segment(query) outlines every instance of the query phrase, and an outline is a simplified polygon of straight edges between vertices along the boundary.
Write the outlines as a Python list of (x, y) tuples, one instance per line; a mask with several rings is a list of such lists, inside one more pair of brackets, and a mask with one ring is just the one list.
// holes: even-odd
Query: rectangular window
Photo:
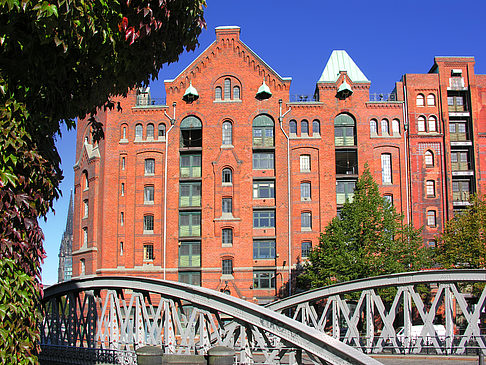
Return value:
[(256, 289), (271, 289), (275, 288), (275, 271), (269, 270), (271, 271), (267, 271), (259, 270), (253, 272), (253, 288)]
[(449, 128), (450, 136), (451, 141), (467, 141), (469, 140), (466, 132), (466, 122), (458, 122), (454, 123), (450, 122)]
[(124, 170), (125, 170), (126, 166), (126, 159), (127, 158), (123, 157), (121, 159), (121, 169)]
[(153, 246), (152, 244), (146, 244), (143, 246), (144, 252), (144, 261), (151, 261), (154, 259), (154, 255)]
[(391, 194), (387, 194), (383, 196), (383, 197), (391, 207), (393, 204), (393, 195)]
[(272, 152), (254, 152), (253, 155), (253, 169), (274, 169), (274, 153)]
[(429, 197), (435, 197), (435, 181), (433, 180), (429, 180), (427, 181), (426, 182), (426, 196)]
[(233, 260), (231, 259), (223, 259), (222, 262), (222, 274), (225, 275), (232, 275), (233, 273)]
[(453, 202), (457, 202), (464, 203), (469, 201), (470, 195), (470, 185), (469, 181), (465, 180), (463, 181), (453, 181), (452, 184), (453, 198)]
[(152, 185), (148, 185), (144, 187), (144, 204), (153, 204), (154, 202), (154, 186)]
[(311, 230), (312, 228), (312, 217), (311, 212), (302, 212), (301, 215), (301, 230)]
[(222, 213), (232, 213), (232, 198), (222, 198)]
[(233, 243), (233, 230), (230, 228), (226, 228), (222, 230), (222, 244), (226, 246), (232, 245)]
[(253, 129), (253, 146), (256, 147), (273, 147), (274, 145), (274, 139), (273, 126), (257, 126), (259, 127), (254, 126)]
[(153, 175), (155, 172), (155, 160), (153, 159), (145, 159), (145, 175)]
[(349, 175), (358, 174), (358, 154), (356, 149), (337, 149), (335, 152), (335, 156), (336, 174), (345, 175)]
[(302, 182), (300, 186), (301, 196), (301, 200), (303, 201), (307, 201), (311, 200), (311, 183), (307, 182)]
[(382, 184), (391, 184), (392, 182), (392, 171), (391, 158), (391, 154), (385, 153), (386, 154), (381, 154), (381, 158), (382, 178)]
[(256, 259), (275, 259), (276, 255), (276, 247), (275, 240), (254, 240), (253, 243), (253, 258)]
[(190, 271), (181, 271), (183, 272), (179, 272), (178, 279), (179, 282), (193, 285), (197, 286), (201, 286), (201, 273), (197, 271), (196, 272)]
[(121, 196), (124, 196), (125, 194), (125, 184), (123, 183), (121, 183)]
[(430, 211), (427, 211), (427, 226), (432, 227), (436, 227), (436, 211), (432, 210), (428, 210)]
[(124, 212), (120, 212), (120, 225), (123, 226), (124, 226)]
[(311, 169), (310, 155), (300, 155), (300, 172), (309, 172)]
[(152, 215), (145, 215), (144, 218), (143, 225), (143, 229), (144, 233), (153, 233), (154, 229), (154, 216)]
[(200, 242), (191, 242), (181, 241), (179, 247), (179, 267), (200, 267), (201, 263), (200, 246)]
[(89, 228), (85, 227), (83, 229), (83, 247), (87, 247), (88, 241), (88, 229)]
[(89, 209), (88, 201), (87, 199), (83, 201), (84, 209), (84, 218), (87, 218), (88, 217), (88, 213)]
[(122, 240), (120, 243), (120, 256), (123, 256), (124, 252), (124, 244)]
[(190, 183), (180, 183), (179, 203), (180, 207), (197, 207), (201, 206), (201, 182), (192, 182)]
[(451, 165), (452, 171), (465, 171), (469, 170), (468, 156), (468, 152), (466, 151), (460, 151), (456, 152), (452, 152), (451, 155)]
[(354, 191), (356, 182), (354, 181), (344, 181), (338, 180), (336, 183), (336, 195), (337, 203), (338, 205), (342, 205), (347, 201), (351, 202), (353, 199), (354, 195)]
[(179, 212), (179, 237), (192, 237), (201, 236), (201, 212)]
[(275, 190), (275, 185), (274, 181), (254, 180), (253, 183), (253, 198), (256, 199), (274, 198)]
[(355, 144), (355, 139), (354, 126), (336, 126), (334, 130), (335, 132), (335, 146), (354, 146)]
[(180, 175), (182, 178), (189, 177), (201, 177), (201, 154), (185, 155), (186, 154), (180, 156)]
[(312, 248), (312, 242), (306, 241), (301, 243), (301, 257), (304, 258), (308, 258), (310, 254), (310, 252)]
[(253, 212), (253, 227), (256, 228), (275, 228), (275, 211), (273, 210), (257, 210)]

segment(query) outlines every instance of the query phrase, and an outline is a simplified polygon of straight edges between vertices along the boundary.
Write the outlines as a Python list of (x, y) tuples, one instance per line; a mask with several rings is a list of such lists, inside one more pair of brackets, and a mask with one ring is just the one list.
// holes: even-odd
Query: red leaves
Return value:
[(118, 26), (120, 31), (121, 32), (125, 32), (128, 26), (128, 21), (127, 17), (123, 17), (121, 22), (120, 22)]

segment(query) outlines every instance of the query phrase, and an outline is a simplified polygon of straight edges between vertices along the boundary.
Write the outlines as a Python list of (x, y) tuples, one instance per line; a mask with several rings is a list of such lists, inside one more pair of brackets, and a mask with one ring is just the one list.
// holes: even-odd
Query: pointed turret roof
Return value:
[(70, 194), (70, 199), (69, 203), (67, 219), (66, 223), (65, 234), (72, 235), (73, 235), (73, 209), (74, 211), (73, 202), (73, 193), (72, 188)]
[(318, 82), (336, 82), (338, 78), (341, 71), (346, 71), (348, 76), (353, 83), (370, 83), (370, 82), (348, 54), (343, 50), (334, 50), (331, 55), (320, 78)]

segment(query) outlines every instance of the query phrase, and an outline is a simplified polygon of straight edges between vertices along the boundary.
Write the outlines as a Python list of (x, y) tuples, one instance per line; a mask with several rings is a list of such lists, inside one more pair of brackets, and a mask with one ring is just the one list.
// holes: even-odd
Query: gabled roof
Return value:
[(359, 68), (345, 50), (334, 50), (332, 53), (318, 82), (336, 82), (338, 78), (341, 71), (346, 71), (348, 76), (353, 83), (370, 83), (370, 82)]
[[(238, 40), (240, 44), (244, 47), (254, 56), (256, 60), (260, 61), (264, 66), (268, 68), (270, 72), (274, 73), (276, 77), (283, 81), (290, 81), (293, 79), (290, 77), (282, 77), (271, 67), (257, 54), (247, 45), (241, 40), (238, 35)], [(172, 82), (177, 79), (196, 64), (200, 61), (210, 48), (219, 42), (215, 40), (186, 67), (173, 79), (165, 79), (164, 82)], [(235, 30), (239, 31), (241, 27), (237, 26), (219, 26), (215, 28), (216, 33), (221, 32), (228, 30)]]

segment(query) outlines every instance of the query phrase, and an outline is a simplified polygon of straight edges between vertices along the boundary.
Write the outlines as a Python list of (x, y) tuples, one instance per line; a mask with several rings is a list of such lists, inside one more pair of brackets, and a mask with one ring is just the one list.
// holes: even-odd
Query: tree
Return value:
[(304, 267), (304, 271), (298, 278), (298, 285), (304, 289), (315, 288), (356, 279), (406, 271), (421, 269), (427, 266), (429, 253), (427, 249), (422, 246), (420, 231), (404, 223), (404, 217), (396, 212), (394, 207), (380, 195), (378, 186), (373, 179), (367, 165), (363, 173), (357, 181), (354, 196), (351, 202), (346, 202), (341, 211), (340, 216), (336, 216), (327, 226), (324, 233), (321, 233), (319, 245), (312, 250), (309, 256), (309, 261)]
[(439, 242), (436, 249), (436, 259), (440, 265), (446, 268), (486, 268), (486, 201), (477, 196), (471, 197), (471, 205), (464, 211), (455, 215), (455, 217), (447, 222), (443, 233), (439, 238)]
[[(6, 325), (0, 327), (0, 356), (5, 363), (35, 363), (35, 342), (39, 335), (31, 330), (40, 313), (40, 264), (44, 254), (42, 245), (43, 235), (37, 223), (37, 218), (46, 214), (59, 194), (58, 188), (62, 175), (59, 165), (60, 159), (54, 144), (55, 138), (60, 132), (60, 123), (65, 123), (70, 128), (75, 126), (74, 118), (89, 116), (94, 140), (98, 140), (103, 137), (102, 125), (96, 119), (97, 110), (114, 106), (109, 98), (119, 95), (125, 95), (129, 89), (155, 78), (163, 64), (177, 61), (181, 52), (194, 49), (198, 45), (197, 38), (205, 24), (203, 17), (205, 0), (160, 0), (151, 2), (140, 0), (53, 0), (0, 0), (0, 163), (0, 267), (13, 271), (9, 284), (26, 275), (34, 280), (32, 285), (25, 285), (21, 296), (12, 296), (12, 288), (7, 285), (0, 288), (0, 322)], [(14, 311), (15, 306), (25, 308), (22, 312)], [(18, 315), (25, 316), (24, 321), (16, 321)], [(28, 340), (20, 340), (27, 334)], [(15, 297), (17, 302), (9, 302)]]

